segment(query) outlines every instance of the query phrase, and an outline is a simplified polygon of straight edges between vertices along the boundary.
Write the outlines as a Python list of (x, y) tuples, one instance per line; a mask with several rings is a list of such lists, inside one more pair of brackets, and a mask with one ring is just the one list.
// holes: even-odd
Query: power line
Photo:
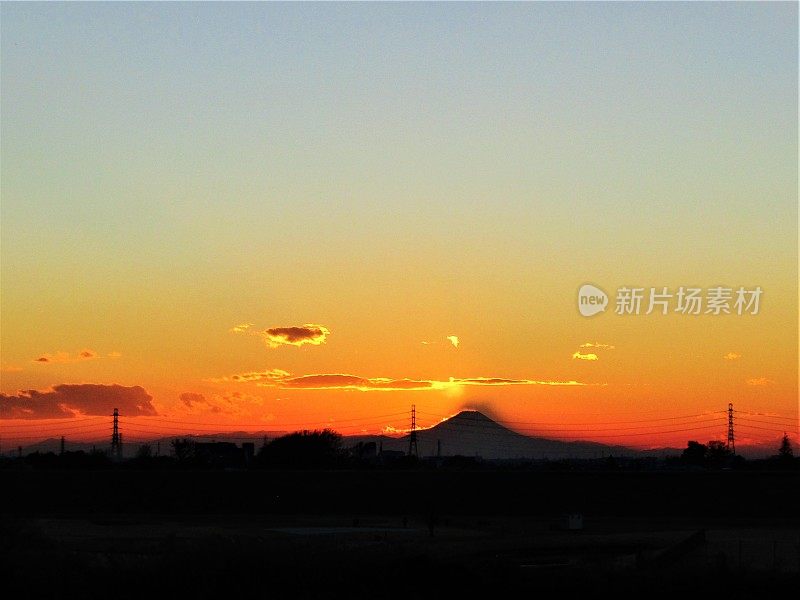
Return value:
[(759, 430), (775, 432), (782, 433), (788, 431), (784, 428), (768, 428), (752, 425), (744, 424), (740, 424), (739, 427), (745, 427), (751, 429), (755, 429)]
[[(90, 423), (78, 425), (77, 424), (69, 426), (58, 426), (42, 427), (41, 429), (37, 429), (36, 431), (45, 433), (50, 431), (57, 432), (86, 429), (95, 428), (105, 423), (95, 422), (94, 423)], [(10, 428), (2, 431), (3, 433), (14, 430), (16, 428)], [(27, 429), (22, 431), (28, 432), (32, 430)]]
[[(55, 423), (50, 419), (38, 419), (34, 420), (45, 420), (48, 422), (44, 425), (34, 422), (29, 422), (32, 420), (27, 418), (25, 423), (21, 423), (10, 425), (1, 421), (14, 420), (12, 419), (0, 419), (0, 427), (11, 427), (15, 428), (26, 427), (49, 427), (47, 426), (59, 427), (59, 424)], [(108, 417), (104, 417), (96, 416), (98, 417), (77, 418), (67, 419), (63, 421), (69, 421), (73, 423), (104, 420)]]
[[(61, 436), (53, 435), (50, 438), (44, 437), (41, 435), (29, 435), (23, 436), (19, 435), (6, 435), (4, 439), (13, 440), (21, 440), (25, 439), (32, 440), (40, 440), (45, 441), (49, 439), (56, 439)], [(104, 438), (110, 430), (108, 427), (104, 427), (100, 430), (96, 430), (89, 432), (83, 432), (92, 435), (97, 434), (98, 436), (102, 435)]]
[[(316, 425), (335, 425), (338, 423), (345, 423), (377, 419), (407, 415), (407, 411), (366, 417), (337, 420), (333, 420), (307, 421), (291, 423), (281, 423), (279, 427), (306, 427)], [(134, 419), (156, 419), (158, 423), (172, 423), (190, 425), (218, 426), (225, 427), (242, 427), (241, 423), (202, 422), (188, 421), (183, 420), (169, 419), (156, 416), (138, 416), (136, 417), (128, 417), (129, 420)]]
[[(162, 430), (166, 432), (173, 431), (179, 432), (181, 431), (207, 433), (205, 432), (220, 433), (230, 433), (245, 432), (282, 431), (282, 429), (265, 429), (259, 425), (260, 429), (241, 429), (244, 428), (254, 428), (254, 425), (238, 424), (239, 430), (220, 430), (214, 426), (200, 427), (182, 427), (175, 425), (164, 425), (152, 423), (140, 424), (136, 423), (132, 426), (142, 430)], [(385, 421), (374, 423), (354, 424), (338, 426), (332, 424), (335, 430), (367, 429), (371, 427), (386, 427)], [(126, 428), (130, 429), (132, 425), (126, 425)]]
[[(528, 430), (533, 430), (547, 432), (572, 431), (581, 432), (594, 432), (621, 431), (641, 429), (649, 429), (652, 427), (673, 427), (677, 425), (690, 425), (722, 421), (722, 416), (712, 418), (686, 422), (684, 423), (666, 423), (649, 425), (641, 425), (630, 427), (614, 427), (592, 428), (564, 427), (559, 427), (551, 429), (547, 429), (540, 427), (541, 423), (535, 422), (524, 422), (518, 421), (513, 423), (529, 425), (531, 427), (510, 429), (511, 431)], [(495, 422), (471, 421), (466, 419), (459, 424), (467, 426), (474, 427), (494, 428), (498, 426), (504, 427), (503, 423), (512, 423), (507, 421), (501, 422)], [(448, 419), (425, 428), (435, 427), (442, 424), (448, 423)]]
[(752, 412), (735, 410), (734, 412), (738, 414), (753, 416), (771, 418), (789, 420), (795, 422), (799, 421), (797, 416), (787, 416), (775, 414), (761, 413)]
[[(718, 428), (722, 427), (723, 421), (719, 419), (718, 424), (686, 428), (666, 430), (654, 430), (632, 433), (613, 433), (606, 435), (593, 435), (590, 437), (618, 437), (648, 435), (658, 435), (683, 431), (688, 431)], [(522, 435), (521, 431), (530, 432), (536, 434), (566, 434), (567, 437), (575, 437), (580, 434), (574, 434), (566, 433), (571, 431), (580, 432), (587, 432), (587, 430), (571, 430), (567, 429), (560, 430), (556, 429), (546, 430), (542, 430), (538, 428), (523, 428), (509, 431)], [(473, 423), (471, 426), (484, 427), (484, 431), (480, 432), (483, 435), (491, 435), (504, 436), (505, 432), (496, 430), (491, 424)], [(441, 428), (447, 428), (459, 431), (463, 431), (462, 425), (471, 425), (467, 423), (459, 423), (458, 426), (445, 421), (434, 426), (438, 429)], [(596, 431), (608, 433), (614, 429), (599, 429), (595, 430), (588, 430), (592, 432)], [(428, 431), (433, 428), (429, 428), (417, 431)]]
[[(631, 435), (631, 433), (614, 433), (618, 432), (628, 432), (632, 430), (648, 429), (635, 434), (640, 435), (668, 433), (675, 430), (654, 429), (644, 426), (618, 428), (555, 428), (545, 429), (538, 427), (519, 428), (507, 431), (523, 435), (519, 432), (542, 434), (553, 434), (571, 437), (581, 434), (609, 434), (604, 437), (613, 437)], [(199, 429), (195, 427), (183, 427), (160, 425), (150, 423), (140, 427), (135, 425), (126, 425), (128, 430), (146, 434), (167, 436), (171, 433), (223, 434), (241, 433), (247, 435), (252, 435), (265, 430), (256, 430), (222, 431), (211, 429)], [(483, 430), (481, 433), (503, 435), (502, 431), (491, 431), (495, 428), (493, 424), (478, 422), (458, 424), (459, 429), (464, 426)], [(344, 426), (338, 428), (343, 430), (381, 428), (386, 425), (382, 423), (364, 424)], [(415, 425), (415, 431), (426, 431), (434, 427), (451, 429), (457, 426), (444, 421), (422, 429)], [(690, 423), (653, 425), (657, 428), (669, 427), (676, 425), (693, 425), (717, 421), (719, 419), (707, 419)], [(105, 427), (96, 426), (81, 431), (82, 434), (107, 430)], [(42, 436), (20, 436), (12, 435), (11, 438), (20, 439), (26, 438), (31, 439)], [(711, 428), (716, 426), (700, 427), (691, 427), (687, 430)], [(398, 433), (410, 434), (410, 431), (398, 431)]]
[[(400, 416), (409, 413), (399, 412), (358, 418), (335, 420), (324, 420), (313, 422), (300, 422), (273, 424), (269, 423), (260, 424), (257, 426), (290, 427), (296, 426), (301, 427), (320, 425), (335, 427), (358, 427), (358, 425), (342, 425), (346, 424)], [(149, 419), (143, 422), (146, 426), (167, 428), (166, 423), (172, 423), (180, 425), (194, 425), (206, 427), (252, 427), (256, 425), (237, 423), (203, 422), (167, 419), (155, 416), (128, 417), (133, 422), (142, 422), (140, 419)], [(709, 412), (650, 419), (567, 423), (572, 426), (591, 426), (625, 424), (642, 423), (646, 424), (664, 421), (679, 421), (718, 414), (723, 414), (728, 411), (713, 411)], [(49, 418), (47, 424), (29, 423), (10, 425), (0, 423), (0, 428), (4, 427), (8, 430), (15, 430), (21, 427), (36, 427), (38, 431), (57, 431), (77, 429), (94, 426), (101, 417), (91, 417), (73, 423), (62, 425), (55, 424)], [(499, 424), (517, 424), (533, 426), (543, 426), (556, 425), (560, 429), (564, 429), (565, 422), (500, 420)], [(740, 420), (785, 426), (785, 424), (739, 416)], [(444, 415), (422, 411), (416, 411), (418, 415), (425, 415), (448, 419), (456, 415)], [(797, 423), (797, 419), (768, 415), (773, 418), (784, 418)], [(734, 414), (758, 414), (734, 410)], [(580, 430), (576, 427), (566, 427), (570, 430)], [(618, 431), (626, 428), (610, 428)], [(589, 431), (592, 429), (579, 429), (583, 431)], [(668, 423), (662, 426), (667, 426), (674, 423)]]
[[(732, 415), (754, 415), (772, 418), (790, 418), (733, 410), (731, 405), (728, 410), (646, 419), (581, 423), (563, 423), (532, 421), (503, 421), (498, 424), (466, 419), (456, 426), (447, 420), (454, 415), (448, 416), (416, 410), (416, 406), (412, 404), (411, 430), (395, 430), (400, 436), (409, 435), (409, 454), (413, 452), (418, 433), (436, 427), (441, 429), (463, 431), (464, 426), (471, 427), (484, 436), (503, 436), (505, 432), (492, 430), (507, 424), (524, 426), (507, 430), (521, 436), (533, 436), (589, 441), (599, 439), (647, 436), (658, 437), (670, 434), (711, 429), (721, 426), (721, 415), (728, 413), (729, 435)], [(126, 429), (139, 435), (168, 437), (172, 435), (193, 434), (208, 436), (238, 434), (242, 437), (256, 436), (264, 431), (265, 424), (257, 424), (261, 429), (253, 431), (250, 424), (179, 421), (156, 416), (140, 416), (127, 421)], [(85, 436), (108, 431), (107, 426), (97, 421), (98, 417), (60, 419), (64, 424), (58, 424), (48, 419), (46, 424), (28, 423), (13, 426), (5, 425), (9, 429), (20, 427), (38, 427), (37, 435), (14, 435), (4, 431), (3, 436), (13, 440), (40, 439), (51, 431), (53, 436), (64, 431), (74, 431), (73, 435)], [(362, 432), (368, 435), (386, 435), (386, 423), (375, 421), (409, 414), (402, 412), (365, 417), (316, 422), (349, 435), (357, 435)], [(739, 427), (779, 433), (785, 429), (786, 424), (738, 416)], [(118, 412), (116, 408), (112, 427), (112, 454), (121, 452), (121, 435), (119, 431)], [(416, 418), (417, 414), (446, 418), (428, 427), (419, 428)], [(310, 426), (309, 422), (270, 424), (274, 427)], [(756, 426), (749, 423), (756, 423), (779, 426), (780, 429)], [(606, 427), (618, 424), (641, 424), (628, 427)], [(233, 431), (214, 429), (219, 427), (239, 428)], [(718, 423), (714, 425), (702, 425), (705, 423)], [(379, 429), (375, 433), (369, 429)]]
[[(619, 421), (601, 422), (572, 423), (576, 425), (603, 425), (618, 424), (641, 423), (649, 423), (657, 421), (676, 420), (707, 416), (715, 414), (723, 414), (727, 411), (721, 410), (689, 415), (657, 418), (653, 419)], [(542, 425), (560, 425), (564, 422), (517, 421), (501, 419), (499, 423)], [(429, 416), (434, 416), (446, 419), (452, 418), (456, 414), (448, 415), (443, 415), (418, 411), (418, 414), (423, 414)]]
[[(750, 419), (746, 417), (737, 417), (737, 421), (742, 422), (742, 421), (747, 422), (753, 422), (757, 423), (777, 425), (783, 427), (791, 426), (785, 423), (771, 421), (767, 421), (756, 419)], [(800, 422), (796, 422), (792, 424), (796, 427), (800, 426)]]

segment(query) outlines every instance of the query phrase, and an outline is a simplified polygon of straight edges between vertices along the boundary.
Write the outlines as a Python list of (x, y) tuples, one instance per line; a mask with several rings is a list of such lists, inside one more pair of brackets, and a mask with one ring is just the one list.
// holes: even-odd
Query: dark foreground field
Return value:
[[(795, 592), (800, 582), (800, 519), (797, 515), (799, 482), (795, 473), (714, 472), (692, 473), (585, 473), (365, 471), (324, 472), (108, 471), (2, 471), (0, 565), (4, 597), (93, 598), (191, 597), (196, 598), (372, 597), (445, 598), (456, 596), (506, 597), (521, 592), (527, 596), (564, 597), (607, 590), (623, 597), (672, 597), (689, 594), (750, 598)], [(581, 513), (583, 530), (564, 530), (566, 513)]]

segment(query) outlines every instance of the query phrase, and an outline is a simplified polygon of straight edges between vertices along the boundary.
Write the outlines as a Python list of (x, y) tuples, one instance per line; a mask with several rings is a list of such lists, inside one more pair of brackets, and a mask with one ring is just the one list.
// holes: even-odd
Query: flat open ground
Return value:
[[(162, 473), (114, 473), (78, 474), (41, 472), (6, 477), (0, 519), (5, 587), (27, 597), (104, 597), (111, 588), (117, 598), (171, 596), (200, 598), (241, 597), (440, 597), (521, 593), (588, 593), (601, 588), (621, 596), (673, 597), (677, 594), (724, 592), (728, 597), (751, 598), (794, 590), (800, 580), (800, 517), (796, 515), (796, 477), (715, 474), (722, 491), (750, 488), (739, 496), (741, 508), (719, 496), (719, 515), (694, 474), (666, 478), (644, 474), (635, 477), (605, 478), (592, 474), (449, 473), (434, 481), (428, 473), (180, 473), (171, 480)], [(584, 529), (567, 531), (559, 505), (582, 509)], [(105, 487), (113, 481), (139, 493), (114, 508), (123, 491)], [(479, 489), (457, 501), (464, 488), (487, 482), (498, 484), (493, 489)], [(760, 489), (766, 498), (785, 498), (784, 503), (752, 504)], [(686, 514), (693, 504), (668, 500), (698, 494), (695, 514)], [(13, 501), (46, 491), (56, 494), (27, 503)], [(612, 502), (621, 492), (632, 495), (622, 507)], [(78, 482), (85, 486), (60, 502), (57, 493), (69, 493)], [(566, 502), (579, 487), (587, 491), (578, 501)], [(148, 510), (159, 502), (167, 508), (161, 511)], [(506, 502), (513, 489), (518, 497)], [(229, 489), (214, 486), (229, 481)], [(658, 498), (670, 486), (668, 498)], [(627, 504), (637, 509), (625, 515)]]

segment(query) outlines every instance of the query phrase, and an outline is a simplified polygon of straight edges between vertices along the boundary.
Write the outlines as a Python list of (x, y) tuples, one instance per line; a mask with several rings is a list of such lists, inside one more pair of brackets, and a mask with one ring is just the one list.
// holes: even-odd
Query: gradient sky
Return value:
[[(798, 7), (796, 3), (260, 4), (3, 4), (2, 13), (1, 391), (8, 406), (32, 396), (90, 414), (108, 414), (102, 398), (86, 406), (78, 384), (141, 386), (160, 418), (126, 415), (142, 434), (180, 422), (271, 430), (329, 423), (345, 433), (407, 427), (409, 405), (416, 402), (424, 426), (463, 407), (478, 407), (501, 420), (597, 430), (567, 436), (652, 446), (723, 437), (724, 423), (717, 429), (631, 437), (605, 423), (675, 417), (659, 423), (686, 426), (686, 416), (721, 411), (732, 401), (740, 411), (772, 415), (796, 434), (798, 407), (798, 125)], [(576, 289), (589, 281), (613, 295), (620, 286), (762, 287), (759, 315), (579, 315)], [(295, 377), (341, 374), (362, 378), (446, 382), (455, 379), (500, 378), (522, 382), (511, 385), (441, 383), (424, 390), (297, 389)], [(329, 331), (322, 343), (268, 347), (266, 329), (319, 324)], [(742, 440), (771, 441), (780, 435), (775, 424), (738, 432)], [(31, 421), (4, 420), (4, 437), (31, 430)], [(580, 349), (586, 342), (613, 345), (614, 349)], [(258, 380), (234, 381), (243, 373), (263, 373)], [(573, 358), (592, 351), (599, 360)], [(43, 420), (40, 432), (59, 429)], [(343, 378), (316, 378), (326, 386)]]

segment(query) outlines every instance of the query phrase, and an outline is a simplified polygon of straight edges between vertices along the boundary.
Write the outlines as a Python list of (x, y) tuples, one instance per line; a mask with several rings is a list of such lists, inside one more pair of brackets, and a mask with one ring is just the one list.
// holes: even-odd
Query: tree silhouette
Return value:
[(683, 450), (681, 458), (684, 462), (691, 465), (702, 466), (705, 464), (706, 453), (708, 449), (707, 446), (696, 441), (689, 441), (686, 449)]
[(779, 450), (778, 455), (781, 460), (787, 462), (792, 461), (794, 457), (792, 445), (788, 435), (784, 432)]
[(341, 435), (330, 429), (321, 430), (297, 432), (276, 438), (262, 448), (258, 456), (259, 463), (265, 466), (280, 466), (296, 468), (318, 468), (335, 466), (341, 462), (343, 458), (341, 447)]
[(687, 448), (682, 451), (681, 459), (685, 464), (718, 468), (729, 464), (733, 454), (724, 442), (713, 440), (706, 444), (702, 444), (696, 441), (688, 441)]
[(706, 458), (707, 465), (715, 466), (721, 466), (732, 454), (725, 442), (716, 441), (709, 441), (707, 445)]
[(175, 439), (171, 443), (175, 457), (180, 462), (187, 461), (195, 457), (195, 444), (192, 440), (186, 439)]

